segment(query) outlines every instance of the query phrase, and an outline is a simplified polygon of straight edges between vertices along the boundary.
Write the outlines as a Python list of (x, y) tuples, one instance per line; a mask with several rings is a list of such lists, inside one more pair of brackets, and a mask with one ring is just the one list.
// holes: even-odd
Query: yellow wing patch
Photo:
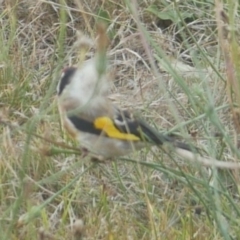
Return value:
[(106, 117), (99, 117), (94, 121), (94, 125), (96, 128), (101, 130), (105, 132), (108, 136), (109, 137), (115, 138), (123, 140), (134, 141), (138, 141), (141, 139), (133, 134), (127, 133), (123, 133), (118, 130), (114, 125), (113, 121), (110, 118)]

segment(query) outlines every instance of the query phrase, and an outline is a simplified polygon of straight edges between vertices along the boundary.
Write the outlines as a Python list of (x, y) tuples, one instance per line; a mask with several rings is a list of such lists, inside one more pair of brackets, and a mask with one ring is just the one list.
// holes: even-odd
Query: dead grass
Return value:
[[(206, 155), (225, 161), (237, 161), (238, 151), (232, 142), (232, 137), (235, 132), (225, 88), (225, 72), (224, 63), (218, 44), (217, 27), (212, 4), (199, 2), (191, 0), (176, 4), (163, 1), (143, 1), (137, 5), (136, 1), (81, 1), (80, 10), (77, 1), (52, 1), (44, 0), (35, 2), (27, 0), (16, 1), (6, 0), (0, 2), (0, 40), (1, 47), (0, 62), (0, 176), (0, 239), (166, 239), (238, 239), (240, 235), (239, 228), (239, 173), (211, 168), (206, 168), (197, 164), (189, 164), (175, 157), (168, 156), (157, 148), (143, 150), (125, 159), (99, 164), (93, 164), (87, 159), (82, 160), (76, 149), (78, 145), (62, 132), (55, 100), (55, 88), (62, 66), (75, 64), (79, 61), (77, 50), (74, 46), (78, 29), (94, 38), (96, 20), (103, 16), (109, 24), (108, 30), (111, 41), (109, 52), (112, 73), (115, 79), (109, 97), (123, 108), (131, 109), (140, 113), (153, 125), (165, 132), (178, 131), (185, 139), (193, 141), (195, 145), (204, 150)], [(88, 52), (88, 58), (93, 55), (93, 51)], [(236, 13), (236, 24), (240, 18)], [(137, 9), (137, 15), (133, 13)]]

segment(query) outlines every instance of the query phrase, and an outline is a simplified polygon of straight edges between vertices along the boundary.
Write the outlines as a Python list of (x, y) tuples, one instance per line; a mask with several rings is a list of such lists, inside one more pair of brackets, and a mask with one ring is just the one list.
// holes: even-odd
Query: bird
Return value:
[(108, 41), (104, 30), (100, 29), (97, 41), (97, 49), (94, 57), (85, 61), (79, 66), (72, 66), (64, 68), (57, 86), (57, 95), (59, 112), (62, 124), (68, 133), (79, 142), (82, 150), (89, 153), (93, 156), (100, 159), (111, 159), (115, 157), (125, 156), (135, 151), (147, 146), (152, 145), (162, 146), (167, 144), (177, 149), (181, 149), (187, 151), (193, 151), (193, 147), (185, 143), (177, 141), (174, 136), (160, 133), (152, 127), (143, 119), (128, 110), (123, 110), (118, 107), (108, 98), (111, 78), (109, 79), (107, 59), (106, 54)]

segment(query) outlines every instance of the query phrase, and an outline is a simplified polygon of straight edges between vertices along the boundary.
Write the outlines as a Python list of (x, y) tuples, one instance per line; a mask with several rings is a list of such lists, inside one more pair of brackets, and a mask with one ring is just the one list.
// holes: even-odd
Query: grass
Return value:
[[(63, 65), (78, 64), (77, 31), (81, 31), (94, 38), (96, 22), (103, 18), (108, 23), (108, 32), (111, 39), (109, 54), (114, 80), (109, 97), (123, 108), (133, 110), (144, 116), (148, 122), (163, 132), (179, 132), (180, 136), (203, 150), (204, 155), (224, 161), (237, 162), (239, 157), (238, 142), (239, 126), (238, 117), (239, 109), (238, 56), (238, 41), (235, 30), (238, 29), (239, 15), (239, 6), (232, 0), (224, 4), (224, 15), (220, 2), (190, 0), (181, 2), (157, 1), (82, 1), (81, 5), (74, 1), (40, 1), (35, 4), (28, 0), (14, 1), (6, 0), (1, 3), (0, 19), (1, 23), (0, 36), (0, 136), (0, 239), (185, 239), (239, 239), (240, 234), (239, 227), (239, 170), (219, 169), (185, 161), (176, 155), (172, 156), (157, 148), (143, 150), (115, 161), (97, 164), (81, 157), (77, 149), (78, 144), (66, 135), (61, 127), (55, 97), (55, 89)], [(94, 53), (90, 50), (87, 54), (90, 58)]]

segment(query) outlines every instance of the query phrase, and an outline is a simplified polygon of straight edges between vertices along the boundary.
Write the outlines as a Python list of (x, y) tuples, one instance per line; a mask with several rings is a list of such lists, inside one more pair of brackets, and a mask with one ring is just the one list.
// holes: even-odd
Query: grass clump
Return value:
[[(79, 56), (75, 46), (79, 30), (94, 38), (97, 20), (103, 19), (107, 22), (110, 40), (109, 59), (114, 77), (114, 82), (110, 98), (121, 107), (140, 112), (151, 124), (166, 132), (177, 132), (187, 140), (204, 150), (204, 155), (226, 162), (238, 162), (239, 154), (238, 146), (239, 122), (238, 38), (239, 6), (235, 3), (230, 1), (222, 6), (220, 1), (210, 1), (202, 2), (191, 0), (182, 2), (156, 1), (82, 1), (81, 5), (76, 1), (40, 1), (35, 4), (29, 0), (13, 1), (6, 0), (0, 2), (0, 48), (0, 185), (0, 239), (238, 239), (240, 235), (239, 228), (239, 169), (220, 169), (184, 161), (177, 156), (169, 156), (157, 148), (143, 150), (131, 156), (100, 164), (93, 163), (80, 157), (77, 144), (67, 137), (61, 129), (55, 98), (55, 88), (63, 66), (79, 63)], [(94, 55), (91, 49), (87, 54), (87, 59)]]

